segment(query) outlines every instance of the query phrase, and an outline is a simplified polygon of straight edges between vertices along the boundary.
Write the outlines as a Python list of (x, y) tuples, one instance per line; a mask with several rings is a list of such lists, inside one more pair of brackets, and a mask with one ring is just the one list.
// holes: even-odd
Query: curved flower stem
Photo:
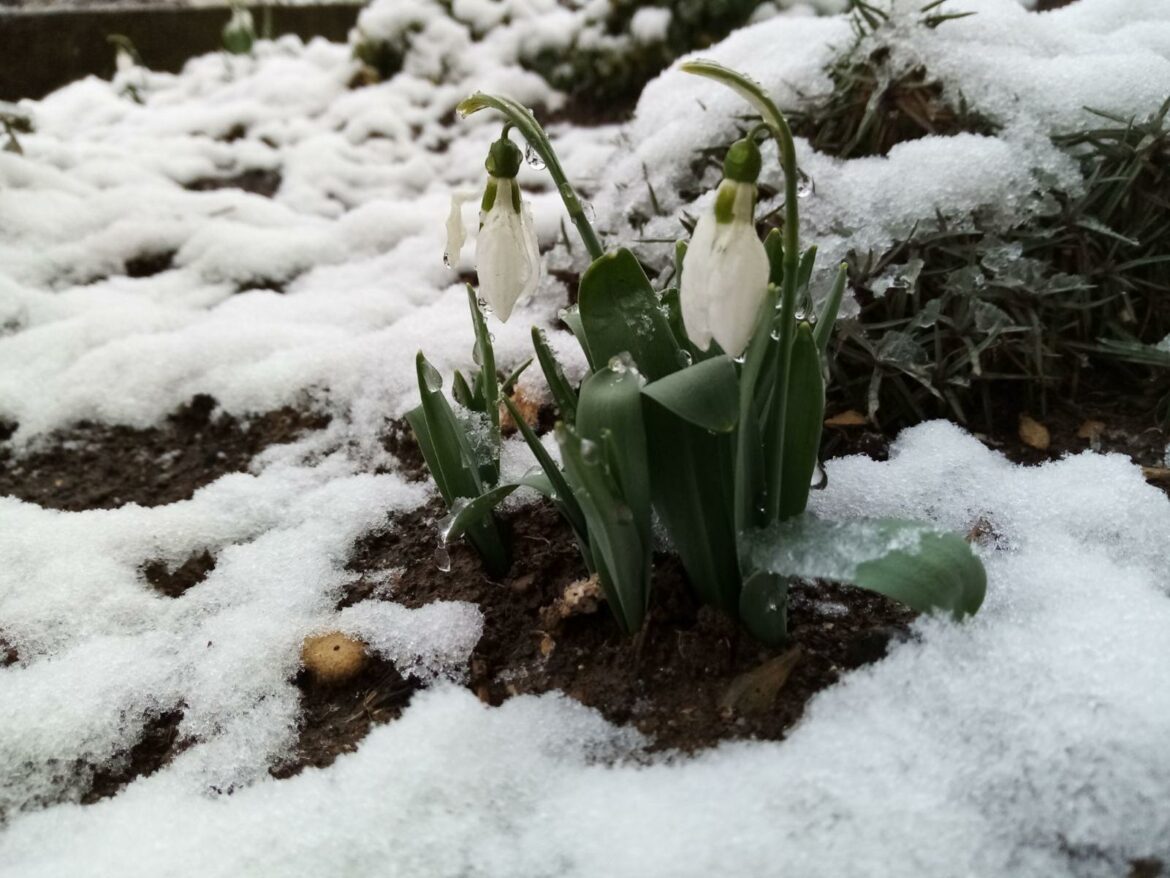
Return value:
[[(697, 60), (683, 63), (680, 70), (715, 80), (737, 92), (757, 110), (777, 143), (785, 182), (785, 210), (783, 274), (781, 297), (779, 379), (777, 383), (773, 417), (768, 419), (777, 427), (771, 437), (765, 437), (765, 443), (771, 445), (769, 452), (783, 459), (792, 344), (795, 331), (795, 316), (800, 255), (799, 238), (798, 178), (794, 144), (790, 128), (784, 116), (760, 86), (743, 75), (713, 61)], [(774, 521), (779, 517), (781, 486), (780, 482), (781, 466), (774, 469), (767, 497), (767, 518)]]
[(529, 109), (509, 98), (476, 92), (456, 106), (458, 113), (464, 117), (486, 108), (492, 108), (504, 114), (510, 124), (520, 132), (528, 143), (544, 162), (547, 170), (554, 182), (570, 216), (591, 256), (595, 260), (604, 254), (604, 250), (593, 228), (585, 214), (581, 201), (568, 179), (546, 133)]

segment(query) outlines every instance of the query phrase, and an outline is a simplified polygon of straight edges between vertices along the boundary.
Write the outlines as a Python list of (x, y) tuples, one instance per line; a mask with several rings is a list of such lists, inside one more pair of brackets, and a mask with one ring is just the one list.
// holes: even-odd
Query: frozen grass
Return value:
[[(449, 28), (412, 44), (401, 73), (376, 86), (349, 89), (358, 67), (349, 47), (282, 40), (245, 59), (197, 58), (178, 76), (137, 72), (145, 105), (120, 96), (125, 82), (83, 81), (28, 107), (37, 131), (20, 136), (26, 154), (0, 153), (0, 416), (17, 424), (16, 451), (81, 418), (142, 426), (155, 423), (195, 393), (211, 393), (233, 415), (304, 403), (330, 410), (330, 426), (173, 505), (64, 514), (0, 498), (0, 634), (20, 662), (0, 670), (0, 874), (13, 876), (138, 874), (663, 875), (1121, 875), (1134, 857), (1170, 857), (1170, 760), (1166, 759), (1170, 505), (1127, 460), (1088, 454), (1032, 469), (1014, 467), (951, 425), (930, 423), (903, 434), (890, 461), (837, 460), (814, 507), (827, 517), (891, 514), (982, 533), (991, 589), (984, 612), (964, 626), (924, 618), (887, 659), (822, 694), (786, 743), (737, 743), (695, 758), (643, 755), (637, 737), (563, 697), (523, 698), (491, 710), (454, 685), (438, 684), (331, 767), (277, 782), (266, 771), (294, 743), (299, 693), (291, 681), (305, 634), (338, 627), (363, 637), (405, 673), (458, 679), (481, 627), (476, 607), (361, 605), (336, 613), (351, 546), (360, 535), (427, 500), (427, 488), (370, 469), (388, 461), (378, 431), (414, 404), (413, 354), (422, 342), (441, 372), (467, 366), (470, 335), (462, 286), (440, 260), (449, 191), (479, 185), (484, 151), (499, 129), (489, 120), (452, 121), (453, 105), (476, 87), (511, 93), (546, 114), (565, 100), (516, 64), (521, 35), (540, 45), (540, 29), (516, 28), (473, 44)], [(1085, 129), (1085, 103), (1129, 119), (1156, 111), (1170, 73), (1170, 10), (1162, 2), (1091, 0), (1033, 17), (1009, 0), (969, 0), (978, 15), (905, 36), (898, 45), (996, 125), (996, 135), (929, 136), (847, 162), (798, 144), (802, 165), (816, 184), (805, 209), (827, 266), (853, 248), (882, 253), (924, 219), (990, 212), (1011, 223), (1031, 216), (1037, 180), (1077, 188), (1082, 169), (1052, 138)], [(698, 206), (690, 159), (736, 129), (741, 107), (715, 87), (670, 71), (649, 84), (629, 125), (553, 130), (564, 163), (594, 201), (603, 231), (625, 237), (640, 212), (645, 237), (675, 238)], [(758, 77), (787, 106), (832, 87), (824, 68), (853, 39), (848, 20), (784, 15), (736, 32), (709, 53)], [(162, 770), (96, 806), (73, 805), (93, 770), (122, 760), (150, 717), (178, 708), (188, 748)], [(501, 368), (527, 357), (529, 324), (546, 325), (558, 354), (574, 345), (551, 325), (567, 291), (551, 277), (507, 326), (493, 326)], [(584, 256), (562, 242), (560, 203), (536, 170), (522, 169), (549, 267), (580, 270)], [(151, 559), (175, 564), (206, 548), (218, 557), (209, 578), (175, 599), (153, 593), (138, 572)], [(252, 170), (280, 173), (274, 198), (184, 185)], [(154, 275), (127, 277), (126, 263), (173, 252)], [(653, 267), (667, 264), (669, 247), (646, 243), (639, 251)], [(368, 13), (387, 16), (407, 5), (388, 1)], [(507, 466), (526, 466), (510, 447)]]

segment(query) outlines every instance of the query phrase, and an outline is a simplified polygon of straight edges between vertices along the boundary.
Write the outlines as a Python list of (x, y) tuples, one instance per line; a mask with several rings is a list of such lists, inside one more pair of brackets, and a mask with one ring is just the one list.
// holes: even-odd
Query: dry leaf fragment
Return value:
[(1087, 419), (1081, 423), (1076, 434), (1077, 438), (1086, 440), (1094, 444), (1098, 442), (1106, 429), (1106, 425), (1103, 421), (1092, 419)]
[(849, 427), (864, 426), (869, 422), (864, 414), (855, 410), (849, 409), (825, 419), (824, 426), (829, 427)]
[(1028, 415), (1022, 413), (1019, 418), (1018, 431), (1019, 438), (1025, 445), (1038, 450), (1044, 451), (1049, 448), (1051, 440), (1048, 428)]
[[(538, 424), (541, 405), (539, 401), (532, 399), (524, 393), (522, 388), (516, 387), (510, 399), (515, 407), (529, 427), (535, 428)], [(500, 422), (501, 432), (506, 436), (516, 432), (517, 426), (508, 408), (500, 403)]]
[(724, 717), (759, 714), (770, 709), (779, 691), (786, 683), (801, 654), (801, 647), (794, 646), (782, 654), (735, 678), (719, 701), (720, 712)]
[(1161, 482), (1170, 483), (1170, 468), (1165, 467), (1143, 466), (1142, 472), (1147, 481), (1154, 482)]
[(576, 581), (566, 586), (561, 596), (552, 603), (541, 610), (542, 624), (551, 629), (564, 620), (573, 616), (590, 614), (597, 611), (603, 598), (599, 580), (596, 574), (586, 579)]
[(302, 660), (305, 667), (318, 682), (332, 684), (343, 682), (357, 675), (364, 668), (367, 656), (365, 643), (338, 632), (331, 632), (326, 634), (307, 637), (302, 646)]

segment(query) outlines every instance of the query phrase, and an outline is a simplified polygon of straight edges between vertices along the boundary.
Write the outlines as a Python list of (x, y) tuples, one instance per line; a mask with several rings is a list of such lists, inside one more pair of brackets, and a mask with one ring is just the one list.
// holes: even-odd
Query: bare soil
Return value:
[[(765, 649), (714, 610), (695, 604), (676, 559), (657, 557), (653, 597), (646, 627), (637, 638), (623, 637), (603, 604), (560, 619), (550, 609), (586, 574), (567, 528), (551, 508), (539, 503), (503, 516), (516, 547), (513, 568), (499, 581), (485, 576), (474, 553), (461, 543), (450, 546), (450, 570), (441, 570), (435, 561), (437, 521), (445, 512), (437, 499), (421, 509), (393, 517), (353, 545), (349, 566), (357, 575), (339, 605), (386, 598), (378, 586), (390, 567), (399, 572), (390, 598), (413, 608), (435, 600), (471, 600), (485, 613), (485, 632), (473, 655), (465, 685), (486, 703), (497, 705), (515, 695), (561, 690), (615, 722), (632, 724), (648, 736), (651, 750), (695, 751), (740, 738), (781, 739), (801, 717), (808, 700), (852, 670), (883, 658), (890, 642), (909, 636), (913, 613), (875, 594), (828, 584), (797, 585), (790, 598), (791, 641), (784, 650)], [(182, 500), (225, 473), (243, 470), (263, 448), (327, 426), (326, 415), (286, 408), (243, 422), (218, 411), (212, 398), (198, 395), (155, 428), (143, 430), (81, 423), (20, 456), (5, 441), (16, 425), (0, 423), (0, 492), (64, 511), (109, 508), (132, 502), (153, 506)], [(1029, 447), (1013, 429), (980, 438), (1020, 463), (1033, 464), (1090, 448), (1124, 453), (1145, 467), (1150, 481), (1170, 491), (1162, 456), (1169, 437), (1153, 420), (1151, 400), (1104, 388), (1081, 396), (1081, 402), (1034, 415), (1050, 431), (1048, 448)], [(307, 766), (324, 766), (357, 747), (372, 726), (397, 719), (419, 685), (384, 662), (372, 659), (358, 677), (341, 685), (322, 685), (302, 672), (292, 681), (300, 689), (303, 711), (298, 746), (271, 774), (287, 778)], [(143, 717), (143, 738), (121, 758), (101, 770), (78, 765), (78, 774), (94, 776), (83, 802), (111, 796), (134, 778), (155, 772), (193, 742), (178, 737), (182, 706), (159, 716)], [(175, 567), (154, 560), (142, 566), (143, 585), (177, 600), (215, 568), (215, 556), (201, 551)], [(827, 427), (822, 448), (825, 457), (857, 453), (884, 459), (890, 438), (871, 427)], [(427, 478), (421, 456), (405, 423), (389, 422), (381, 439), (413, 479)], [(0, 667), (21, 661), (0, 631)], [(1004, 411), (1003, 423), (1016, 423), (1021, 412)]]

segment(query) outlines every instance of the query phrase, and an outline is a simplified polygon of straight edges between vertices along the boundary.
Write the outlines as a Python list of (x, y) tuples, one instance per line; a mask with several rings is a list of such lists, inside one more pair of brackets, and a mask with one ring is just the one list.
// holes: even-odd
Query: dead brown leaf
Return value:
[(1106, 424), (1102, 421), (1093, 419), (1087, 419), (1081, 423), (1076, 434), (1077, 438), (1083, 439), (1095, 444), (1100, 440), (1106, 428)]
[(599, 580), (596, 574), (586, 579), (576, 581), (566, 586), (561, 596), (552, 603), (541, 610), (541, 619), (546, 628), (553, 629), (562, 621), (573, 616), (590, 614), (597, 611), (603, 598)]
[(801, 654), (801, 646), (794, 646), (782, 654), (769, 660), (761, 665), (736, 677), (728, 687), (719, 702), (720, 711), (726, 717), (759, 714), (770, 709), (778, 693), (787, 681)]
[(1044, 451), (1049, 448), (1051, 441), (1050, 433), (1047, 427), (1026, 414), (1021, 414), (1019, 418), (1018, 431), (1019, 438), (1025, 445), (1038, 450)]
[(1170, 468), (1164, 467), (1142, 466), (1143, 475), (1147, 481), (1170, 483)]
[(852, 427), (865, 426), (869, 421), (864, 414), (855, 410), (849, 409), (825, 419), (824, 424), (827, 427)]
[[(521, 388), (517, 387), (509, 398), (529, 427), (535, 428), (539, 420), (541, 404), (527, 396)], [(517, 426), (508, 408), (500, 403), (500, 423), (502, 435), (510, 435), (516, 432)]]

